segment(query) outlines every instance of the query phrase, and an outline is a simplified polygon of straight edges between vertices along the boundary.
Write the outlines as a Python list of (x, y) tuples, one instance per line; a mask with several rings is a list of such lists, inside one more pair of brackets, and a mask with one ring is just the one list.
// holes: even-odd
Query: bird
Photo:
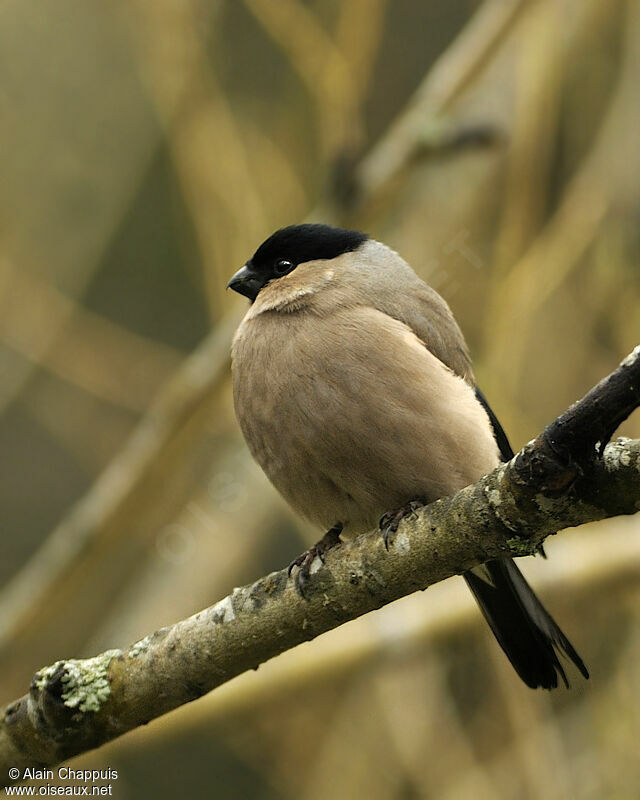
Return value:
[[(226, 285), (250, 300), (250, 305), (235, 334), (231, 348), (234, 409), (249, 451), (278, 491), (296, 512), (326, 533), (317, 544), (291, 563), (290, 570), (297, 568), (301, 593), (313, 559), (343, 541), (380, 525), (387, 544), (400, 519), (418, 507), (470, 485), (514, 455), (505, 432), (476, 383), (465, 339), (446, 301), (418, 275), (397, 252), (367, 234), (318, 223), (302, 223), (281, 228), (266, 239)], [(568, 658), (586, 679), (590, 675), (580, 656), (510, 558), (495, 559), (464, 573), (464, 578), (505, 655), (528, 687), (550, 689), (569, 684), (560, 656)]]

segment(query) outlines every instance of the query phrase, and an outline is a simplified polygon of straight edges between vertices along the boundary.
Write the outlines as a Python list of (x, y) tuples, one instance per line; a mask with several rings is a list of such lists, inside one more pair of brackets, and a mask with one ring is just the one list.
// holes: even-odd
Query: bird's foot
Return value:
[(389, 543), (392, 535), (396, 533), (400, 523), (405, 517), (414, 515), (418, 509), (426, 505), (426, 501), (420, 498), (417, 498), (410, 501), (396, 510), (387, 512), (380, 518), (379, 526), (384, 543), (387, 550), (389, 549)]
[(324, 563), (326, 553), (331, 549), (341, 544), (340, 534), (343, 529), (343, 523), (336, 523), (317, 543), (304, 552), (290, 563), (288, 569), (289, 576), (295, 567), (299, 568), (295, 578), (295, 584), (300, 595), (304, 597), (304, 592), (310, 578), (310, 573), (311, 565), (317, 556)]

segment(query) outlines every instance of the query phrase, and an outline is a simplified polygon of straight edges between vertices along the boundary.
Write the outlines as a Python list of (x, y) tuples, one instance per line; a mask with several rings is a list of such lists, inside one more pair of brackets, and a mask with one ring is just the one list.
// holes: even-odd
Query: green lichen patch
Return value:
[(90, 711), (97, 712), (110, 695), (110, 686), (108, 678), (108, 669), (112, 659), (120, 654), (120, 650), (109, 650), (97, 656), (84, 660), (69, 660), (65, 662), (65, 674), (61, 680), (65, 688), (62, 697), (64, 703), (67, 707), (76, 708), (84, 712)]
[(140, 655), (146, 652), (149, 648), (151, 644), (151, 636), (147, 636), (139, 640), (130, 646), (128, 654), (131, 658), (135, 658)]
[(83, 712), (97, 712), (109, 696), (111, 692), (107, 672), (113, 658), (120, 654), (120, 650), (109, 650), (93, 658), (82, 660), (71, 659), (57, 662), (40, 670), (37, 674), (35, 681), (36, 688), (40, 691), (45, 691), (53, 677), (62, 673), (60, 680), (64, 688), (61, 697), (66, 707), (78, 709)]
[(51, 681), (58, 671), (64, 667), (65, 662), (61, 661), (58, 661), (53, 664), (42, 668), (36, 673), (33, 683), (40, 693), (47, 688), (49, 681)]
[(507, 539), (506, 543), (513, 555), (518, 556), (527, 556), (536, 554), (537, 546), (531, 540), (516, 536)]

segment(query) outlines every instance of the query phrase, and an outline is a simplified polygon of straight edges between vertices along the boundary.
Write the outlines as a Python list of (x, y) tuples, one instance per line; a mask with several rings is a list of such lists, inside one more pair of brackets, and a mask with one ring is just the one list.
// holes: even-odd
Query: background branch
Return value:
[[(97, 609), (84, 603), (81, 620), (77, 616), (76, 594), (69, 590), (74, 584), (86, 599), (90, 584), (94, 590), (98, 581), (104, 584), (108, 594), (116, 594), (126, 547), (131, 546), (128, 557), (135, 564), (139, 538), (131, 534), (138, 528), (148, 530), (152, 536), (164, 520), (162, 514), (183, 500), (182, 487), (171, 481), (178, 494), (163, 489), (170, 462), (173, 470), (197, 417), (210, 417), (210, 407), (217, 388), (225, 381), (228, 369), (228, 343), (239, 319), (231, 314), (185, 361), (158, 397), (125, 446), (84, 497), (57, 526), (41, 547), (7, 585), (0, 596), (0, 660), (5, 678), (24, 663), (23, 651), (30, 652), (31, 647), (46, 648), (49, 636), (54, 636), (60, 647), (76, 648), (78, 631), (93, 628), (96, 617), (104, 615), (104, 604), (96, 594)], [(52, 629), (52, 620), (68, 617), (74, 608), (74, 625), (64, 632)], [(145, 502), (149, 494), (157, 497), (151, 509)], [(154, 516), (147, 524), (142, 521), (146, 514)]]

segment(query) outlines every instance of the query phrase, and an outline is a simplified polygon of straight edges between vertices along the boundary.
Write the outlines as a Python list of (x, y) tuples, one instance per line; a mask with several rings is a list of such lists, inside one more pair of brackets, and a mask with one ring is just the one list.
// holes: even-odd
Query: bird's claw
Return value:
[(323, 563), (325, 562), (325, 555), (331, 549), (341, 544), (340, 534), (343, 528), (342, 523), (338, 523), (328, 530), (318, 542), (292, 561), (287, 568), (289, 577), (295, 567), (299, 568), (295, 578), (295, 582), (296, 588), (301, 596), (305, 597), (305, 588), (309, 581), (311, 567), (316, 557)]
[(388, 551), (391, 539), (398, 529), (400, 523), (406, 516), (413, 516), (418, 509), (425, 505), (425, 501), (418, 499), (414, 499), (398, 509), (384, 513), (379, 522), (379, 526), (386, 550)]

